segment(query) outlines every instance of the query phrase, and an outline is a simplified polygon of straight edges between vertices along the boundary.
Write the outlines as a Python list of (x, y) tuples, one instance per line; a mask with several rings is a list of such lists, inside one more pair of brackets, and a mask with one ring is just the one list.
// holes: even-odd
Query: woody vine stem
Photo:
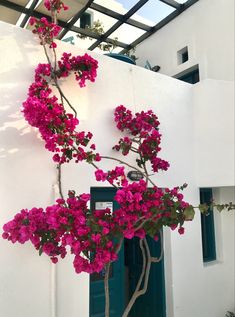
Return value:
[[(142, 295), (147, 291), (147, 288), (151, 265), (151, 263), (156, 262), (160, 262), (163, 257), (163, 240), (162, 233), (160, 230), (161, 242), (161, 254), (159, 258), (151, 257), (149, 247), (146, 238), (139, 240), (139, 246), (141, 250), (142, 254), (143, 262), (142, 271), (135, 289), (127, 306), (123, 313), (122, 317), (127, 317), (137, 298)], [(64, 94), (59, 84), (56, 76), (57, 68), (57, 60), (56, 51), (54, 47), (52, 48), (54, 62), (51, 60), (47, 51), (47, 45), (43, 40), (43, 48), (49, 65), (54, 65), (53, 67), (51, 79), (57, 89), (60, 96), (61, 103), (64, 108), (64, 101), (66, 101), (67, 105), (71, 108), (77, 118), (77, 112), (68, 99)], [(109, 282), (109, 276), (110, 272), (111, 262), (109, 262), (105, 267), (104, 285), (105, 293), (105, 317), (110, 317), (110, 305)], [(149, 176), (145, 163), (143, 164), (144, 172), (138, 168), (122, 160), (116, 158), (105, 156), (101, 156), (102, 159), (114, 160), (121, 164), (131, 168), (142, 173), (145, 177), (147, 183), (148, 181), (154, 186), (156, 186)], [(57, 164), (57, 177), (60, 197), (64, 200), (64, 196), (62, 190), (62, 168), (61, 164)], [(52, 6), (51, 11), (51, 15), (53, 23), (57, 25), (57, 11)], [(124, 239), (120, 239), (119, 244), (118, 242), (116, 253), (118, 254), (122, 246), (123, 240)], [(138, 152), (135, 148), (131, 148), (133, 152), (138, 153)], [(135, 229), (138, 230), (144, 225), (142, 224)], [(93, 163), (91, 164), (97, 169), (99, 168)], [(114, 184), (111, 185), (117, 188)], [(141, 287), (142, 283), (143, 285), (142, 290)], [(142, 159), (141, 155), (139, 159)], [(135, 141), (137, 143), (141, 143), (136, 141)]]

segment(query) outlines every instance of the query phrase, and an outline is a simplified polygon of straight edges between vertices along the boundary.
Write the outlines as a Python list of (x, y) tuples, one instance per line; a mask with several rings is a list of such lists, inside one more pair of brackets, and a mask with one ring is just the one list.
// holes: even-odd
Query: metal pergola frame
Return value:
[[(131, 17), (150, 0), (140, 0), (124, 15), (107, 8), (96, 3), (92, 0), (88, 0), (87, 4), (78, 12), (77, 12), (68, 23), (58, 19), (58, 25), (62, 27), (62, 31), (57, 38), (62, 39), (69, 30), (96, 40), (88, 49), (93, 51), (100, 43), (104, 42), (115, 45), (121, 49), (120, 53), (125, 53), (134, 48), (148, 37), (155, 33), (194, 4), (200, 0), (189, 0), (182, 4), (181, 4), (174, 0), (159, 0), (159, 1), (168, 5), (175, 9), (172, 13), (153, 26), (150, 26), (135, 20)], [(74, 25), (88, 8), (99, 12), (117, 20), (112, 27), (107, 30), (104, 34), (100, 35), (88, 29), (81, 28)], [(29, 8), (7, 0), (0, 0), (0, 6), (2, 6), (20, 13), (26, 14), (20, 25), (23, 29), (31, 16), (38, 18), (45, 16), (44, 14), (37, 12), (36, 8), (40, 0), (33, 0)], [(142, 30), (146, 32), (129, 44), (111, 39), (110, 37), (122, 24), (127, 24)]]

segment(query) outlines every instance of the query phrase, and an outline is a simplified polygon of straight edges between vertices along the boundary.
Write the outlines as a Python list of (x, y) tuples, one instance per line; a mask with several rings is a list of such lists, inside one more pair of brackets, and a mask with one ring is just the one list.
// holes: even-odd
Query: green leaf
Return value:
[(209, 212), (209, 208), (211, 208), (206, 204), (200, 204), (199, 207), (198, 207), (201, 213), (205, 214)]
[(88, 138), (84, 138), (83, 143), (84, 141), (85, 146), (87, 146), (90, 141), (90, 139)]
[(29, 219), (23, 219), (22, 221), (22, 225), (29, 225), (30, 221), (29, 223)]
[(216, 205), (217, 210), (220, 212), (224, 209), (224, 205)]
[(185, 217), (185, 220), (193, 220), (195, 214), (195, 210), (194, 210), (193, 206), (190, 206), (186, 208), (183, 213)]
[(70, 149), (66, 149), (65, 151), (65, 155), (70, 159), (72, 159), (73, 153), (74, 152)]
[(172, 208), (171, 213), (171, 218), (173, 219), (177, 219), (178, 218), (178, 214), (175, 208)]
[(39, 256), (41, 256), (43, 252), (43, 248), (42, 245), (39, 249)]

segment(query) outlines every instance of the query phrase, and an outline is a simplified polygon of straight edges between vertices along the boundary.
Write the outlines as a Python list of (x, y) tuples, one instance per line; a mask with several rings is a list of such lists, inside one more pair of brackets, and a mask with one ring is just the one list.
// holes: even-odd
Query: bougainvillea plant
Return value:
[[(171, 189), (167, 188), (161, 189), (153, 182), (148, 171), (150, 167), (152, 174), (169, 168), (169, 163), (159, 157), (161, 141), (158, 117), (150, 110), (134, 114), (123, 105), (118, 106), (113, 114), (117, 129), (124, 134), (113, 148), (126, 156), (131, 152), (136, 154), (136, 165), (132, 165), (114, 157), (103, 156), (96, 152), (96, 146), (92, 141), (92, 132), (79, 130), (79, 120), (75, 109), (64, 94), (60, 86), (60, 80), (73, 74), (80, 87), (84, 87), (87, 81), (95, 82), (97, 74), (98, 62), (87, 54), (80, 56), (73, 56), (69, 53), (63, 53), (59, 60), (56, 55), (56, 44), (54, 40), (61, 30), (56, 23), (57, 14), (62, 10), (69, 9), (59, 0), (45, 0), (45, 7), (51, 12), (52, 20), (31, 18), (29, 23), (34, 27), (33, 33), (37, 34), (46, 55), (47, 63), (41, 63), (36, 67), (34, 81), (29, 88), (27, 100), (23, 102), (22, 112), (29, 125), (38, 129), (47, 150), (53, 152), (53, 160), (58, 166), (59, 174), (61, 165), (73, 161), (77, 163), (84, 161), (94, 166), (94, 177), (101, 182), (108, 181), (116, 190), (115, 200), (119, 205), (118, 209), (111, 213), (110, 209), (100, 210), (92, 210), (88, 207), (90, 198), (89, 194), (85, 193), (77, 195), (73, 190), (69, 191), (68, 195), (65, 199), (60, 186), (60, 198), (56, 200), (55, 204), (44, 209), (40, 208), (24, 209), (15, 215), (13, 219), (4, 225), (2, 237), (14, 243), (20, 243), (31, 242), (39, 253), (48, 255), (53, 263), (57, 263), (59, 258), (64, 258), (68, 252), (74, 256), (73, 263), (76, 273), (85, 272), (90, 273), (99, 272), (105, 268), (105, 292), (106, 298), (105, 317), (109, 316), (108, 280), (110, 264), (118, 259), (118, 255), (124, 238), (129, 239), (138, 237), (144, 259), (143, 270), (133, 295), (122, 316), (127, 316), (136, 299), (146, 291), (151, 263), (160, 262), (163, 252), (159, 258), (155, 258), (150, 255), (146, 235), (156, 240), (161, 239), (161, 231), (164, 226), (168, 226), (173, 230), (177, 228), (179, 235), (184, 233), (184, 222), (193, 220), (195, 207), (184, 201), (182, 190), (188, 185), (184, 185)], [(141, 172), (144, 178), (139, 181), (133, 182), (128, 181), (124, 165)], [(104, 171), (99, 165), (106, 159), (120, 163), (111, 170)], [(217, 205), (218, 209), (233, 209), (234, 205), (230, 203), (225, 205)], [(200, 205), (199, 210), (206, 212), (210, 206)], [(69, 113), (65, 110), (65, 106), (69, 106), (73, 113)], [(57, 96), (53, 94), (52, 86), (57, 88)], [(52, 54), (48, 53), (50, 49)]]

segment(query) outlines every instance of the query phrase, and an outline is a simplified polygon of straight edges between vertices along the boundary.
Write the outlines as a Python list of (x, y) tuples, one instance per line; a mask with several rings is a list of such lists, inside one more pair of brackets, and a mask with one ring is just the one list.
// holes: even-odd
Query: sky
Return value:
[[(137, 10), (137, 14), (147, 19), (156, 23), (158, 22), (175, 10), (171, 7), (160, 1), (156, 0), (149, 0), (138, 12)], [(138, 1), (139, 0), (115, 0), (120, 3), (128, 10), (135, 5)], [(186, 2), (186, 0), (178, 0), (179, 4), (180, 3)]]

